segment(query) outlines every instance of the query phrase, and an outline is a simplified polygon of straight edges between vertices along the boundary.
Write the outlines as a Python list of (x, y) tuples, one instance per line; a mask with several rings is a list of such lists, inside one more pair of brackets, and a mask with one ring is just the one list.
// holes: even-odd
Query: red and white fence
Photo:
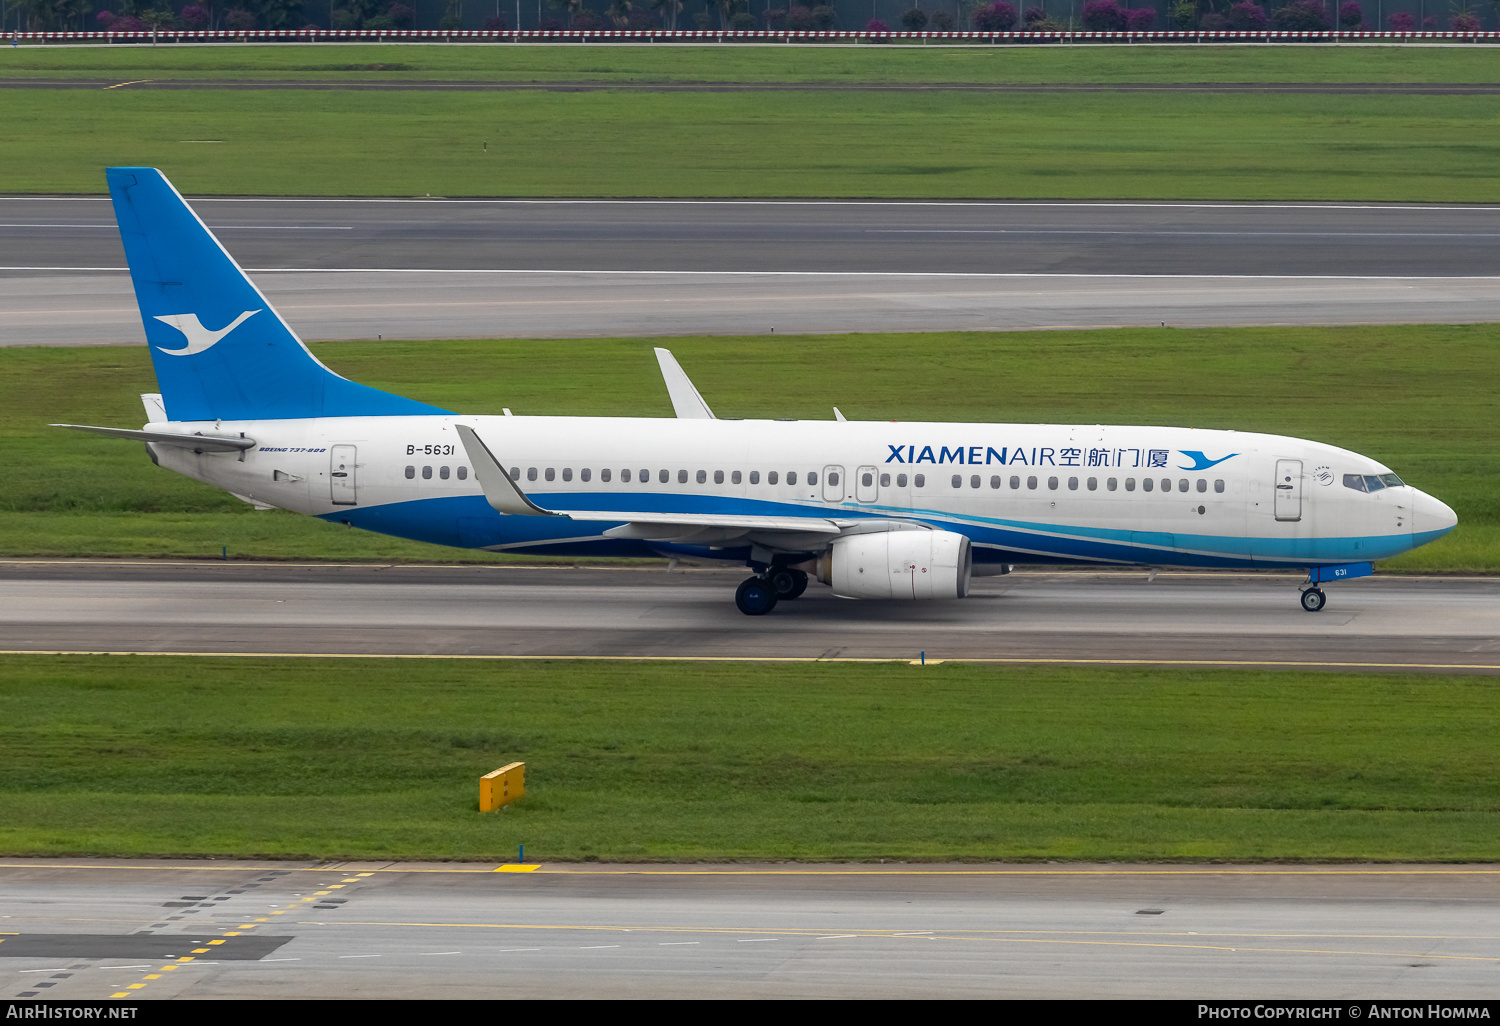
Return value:
[(1439, 40), (1481, 43), (1500, 41), (1500, 31), (1230, 31), (1159, 30), (1141, 31), (925, 31), (663, 30), (575, 29), (546, 30), (333, 30), (329, 29), (221, 30), (216, 31), (167, 29), (129, 32), (85, 31), (11, 32), (0, 35), (2, 41), (37, 42), (163, 43), (224, 42), (620, 42), (776, 43), (827, 42), (850, 44), (933, 41), (967, 43), (1026, 43), (1155, 42), (1188, 43), (1250, 42), (1273, 43), (1361, 41), (1409, 42)]

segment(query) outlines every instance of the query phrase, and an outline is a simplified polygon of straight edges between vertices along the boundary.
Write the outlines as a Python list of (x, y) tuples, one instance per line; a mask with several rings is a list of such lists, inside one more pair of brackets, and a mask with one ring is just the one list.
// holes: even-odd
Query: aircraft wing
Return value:
[(583, 521), (621, 522), (625, 526), (608, 531), (611, 536), (653, 538), (682, 535), (695, 529), (713, 532), (725, 537), (762, 532), (798, 534), (837, 535), (850, 523), (827, 518), (675, 513), (657, 511), (544, 509), (531, 501), (505, 471), (499, 461), (471, 427), (459, 423), (456, 427), (488, 503), (500, 513), (509, 515), (556, 516)]
[(138, 430), (70, 424), (50, 424), (52, 426), (84, 431), (107, 436), (124, 438), (191, 449), (200, 452), (224, 452), (248, 450), (256, 445), (256, 440), (240, 435), (219, 435), (187, 434), (157, 430)]

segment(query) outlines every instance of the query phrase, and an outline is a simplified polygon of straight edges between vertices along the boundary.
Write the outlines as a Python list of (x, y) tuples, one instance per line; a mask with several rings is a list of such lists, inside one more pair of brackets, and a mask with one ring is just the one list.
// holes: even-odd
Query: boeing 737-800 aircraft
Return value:
[(803, 592), (810, 571), (842, 597), (875, 599), (956, 599), (967, 594), (972, 576), (1006, 572), (1015, 563), (1307, 569), (1301, 606), (1315, 612), (1326, 602), (1319, 583), (1368, 575), (1373, 563), (1442, 537), (1456, 526), (1455, 512), (1368, 457), (1315, 442), (1271, 435), (1160, 427), (871, 422), (718, 420), (669, 353), (657, 350), (676, 418), (481, 417), (458, 414), (350, 382), (316, 360), (159, 170), (121, 167), (106, 173), (161, 392), (144, 396), (149, 423), (141, 430), (89, 427), (82, 430), (143, 440), (154, 462), (263, 506), (284, 508), (359, 528), (444, 545), (552, 555), (700, 557), (746, 564), (755, 572), (735, 594), (739, 610), (756, 616)]

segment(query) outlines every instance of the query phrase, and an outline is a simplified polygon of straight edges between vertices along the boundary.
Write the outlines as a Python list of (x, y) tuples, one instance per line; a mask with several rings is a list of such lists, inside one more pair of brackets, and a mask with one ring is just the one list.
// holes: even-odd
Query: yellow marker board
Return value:
[(515, 761), (480, 778), (480, 810), (485, 812), (492, 811), (520, 798), (524, 795), (524, 775), (525, 763)]

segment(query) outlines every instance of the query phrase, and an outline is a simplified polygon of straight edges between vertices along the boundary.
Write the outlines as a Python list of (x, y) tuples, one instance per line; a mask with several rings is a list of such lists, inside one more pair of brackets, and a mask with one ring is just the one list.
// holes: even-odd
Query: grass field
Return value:
[(1366, 46), (1010, 46), (865, 46), (459, 45), (297, 44), (234, 46), (27, 46), (0, 50), (0, 78), (237, 79), (399, 81), (592, 82), (627, 84), (643, 82), (948, 83), (1331, 82), (1494, 83), (1500, 56), (1498, 47)]
[[(182, 854), (400, 858), (509, 858), (524, 843), (528, 859), (1320, 859), (1493, 860), (1500, 798), (1500, 680), (1479, 678), (811, 664), (790, 665), (52, 657), (3, 657), (0, 673), (0, 852), (22, 854)], [(527, 797), (500, 814), (477, 813), (477, 777), (514, 759), (527, 762)]]
[(165, 92), (9, 90), (0, 135), (0, 193), (100, 193), (106, 165), (159, 166), (186, 194), (681, 197), (1081, 198), (1500, 202), (1500, 106), (1489, 96), (1392, 96), (1224, 94), (1024, 94), (820, 92), (733, 93), (547, 92), (504, 93), (190, 90)]
[[(672, 339), (671, 347), (720, 416), (829, 418), (834, 402), (852, 419), (1158, 424), (1264, 431), (1331, 442), (1377, 458), (1457, 509), (1461, 523), (1455, 534), (1382, 567), (1426, 571), (1500, 571), (1500, 419), (1494, 415), (1500, 388), (1500, 327), (1483, 325), (1356, 328), (1167, 329)], [(0, 493), (0, 555), (221, 555), (306, 559), (486, 559), (495, 557), (370, 535), (281, 512), (256, 512), (229, 495), (150, 465), (140, 446), (45, 427), (51, 421), (137, 427), (144, 419), (136, 395), (156, 389), (145, 348), (0, 349), (0, 441), (7, 449), (8, 486)], [(520, 414), (668, 416), (671, 411), (650, 350), (656, 339), (326, 343), (315, 347), (322, 360), (347, 377), (465, 413), (496, 414), (506, 405)]]

